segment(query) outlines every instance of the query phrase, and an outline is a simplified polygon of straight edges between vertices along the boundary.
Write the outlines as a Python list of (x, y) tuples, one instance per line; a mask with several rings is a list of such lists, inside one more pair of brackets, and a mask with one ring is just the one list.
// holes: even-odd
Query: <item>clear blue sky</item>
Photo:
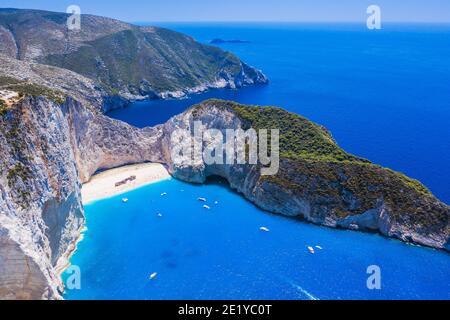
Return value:
[(137, 21), (309, 21), (365, 21), (367, 5), (376, 4), (382, 8), (382, 21), (435, 22), (450, 22), (450, 0), (122, 0), (118, 1), (96, 0), (0, 0), (0, 7), (31, 8), (55, 11), (65, 11), (68, 5), (75, 4), (81, 7), (82, 13), (88, 13), (106, 16), (132, 22)]

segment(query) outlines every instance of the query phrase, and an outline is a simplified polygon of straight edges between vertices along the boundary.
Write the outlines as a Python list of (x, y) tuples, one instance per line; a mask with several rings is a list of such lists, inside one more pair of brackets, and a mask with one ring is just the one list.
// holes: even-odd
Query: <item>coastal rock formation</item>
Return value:
[(160, 161), (159, 129), (150, 128), (141, 130), (105, 116), (100, 113), (108, 99), (102, 99), (102, 92), (94, 89), (90, 80), (74, 73), (57, 68), (27, 63), (1, 56), (2, 67), (0, 71), (1, 87), (16, 93), (13, 103), (0, 101), (0, 299), (60, 299), (63, 288), (59, 273), (64, 266), (78, 239), (84, 220), (80, 189), (81, 183), (88, 181), (92, 174), (100, 169), (106, 169), (130, 163), (149, 161), (156, 162)]
[(2, 114), (0, 120), (0, 155), (1, 159), (0, 188), (0, 298), (15, 299), (59, 298), (58, 287), (61, 288), (61, 281), (56, 271), (61, 258), (69, 252), (84, 222), (83, 212), (80, 195), (80, 186), (69, 134), (69, 129), (63, 111), (58, 104), (43, 98), (27, 98)]
[(0, 298), (21, 299), (60, 298), (63, 287), (58, 273), (65, 264), (79, 236), (84, 220), (80, 189), (81, 183), (87, 181), (97, 170), (112, 168), (126, 164), (147, 161), (160, 162), (160, 134), (158, 129), (149, 128), (141, 130), (89, 110), (69, 96), (61, 105), (44, 96), (34, 97), (26, 96), (12, 107), (3, 111), (0, 120), (0, 154), (1, 158), (0, 185)]
[[(164, 138), (163, 151), (170, 173), (179, 179), (196, 183), (204, 183), (209, 176), (219, 176), (225, 178), (232, 188), (263, 209), (272, 212), (303, 219), (313, 223), (326, 226), (378, 232), (386, 236), (437, 248), (449, 249), (450, 219), (450, 208), (434, 197), (422, 184), (403, 175), (347, 153), (338, 146), (327, 130), (297, 115), (278, 108), (266, 107), (246, 106), (231, 102), (216, 100), (208, 100), (173, 118), (163, 126)], [(278, 174), (265, 176), (261, 175), (261, 165), (245, 165), (231, 164), (225, 165), (207, 164), (201, 159), (196, 162), (173, 163), (171, 156), (170, 133), (177, 129), (193, 131), (195, 121), (200, 121), (205, 129), (219, 129), (225, 137), (225, 129), (280, 129), (280, 161)]]
[[(81, 14), (81, 29), (69, 31), (66, 24), (70, 14), (34, 10), (0, 9), (0, 39), (2, 43), (0, 53), (25, 61), (33, 61), (71, 70), (95, 81), (111, 96), (118, 96), (128, 100), (148, 98), (178, 98), (190, 93), (205, 91), (210, 88), (237, 88), (247, 85), (263, 83), (269, 81), (262, 72), (245, 64), (236, 56), (219, 48), (201, 44), (190, 37), (174, 31), (156, 27), (140, 27), (109, 18)], [(108, 106), (113, 107), (118, 106), (114, 104)]]
[[(29, 63), (0, 54), (0, 89), (6, 89), (30, 94), (35, 93), (39, 95), (46, 88), (50, 88), (55, 92), (59, 92), (65, 96), (69, 95), (84, 105), (85, 107), (93, 110), (102, 111), (103, 107), (103, 103), (107, 93), (97, 86), (95, 82), (76, 73), (65, 69), (34, 63)], [(37, 89), (41, 87), (41, 90), (33, 90), (33, 87)]]

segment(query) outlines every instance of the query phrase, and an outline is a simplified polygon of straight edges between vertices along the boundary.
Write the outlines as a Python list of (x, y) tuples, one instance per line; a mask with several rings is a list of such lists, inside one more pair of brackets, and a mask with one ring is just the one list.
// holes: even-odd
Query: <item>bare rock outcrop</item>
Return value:
[(56, 271), (58, 267), (58, 260), (68, 253), (84, 222), (80, 193), (80, 185), (69, 133), (69, 128), (64, 113), (59, 105), (44, 98), (27, 98), (14, 108), (3, 115), (0, 120), (0, 154), (1, 160), (0, 187), (0, 252), (0, 297), (21, 299), (60, 298), (61, 281)]

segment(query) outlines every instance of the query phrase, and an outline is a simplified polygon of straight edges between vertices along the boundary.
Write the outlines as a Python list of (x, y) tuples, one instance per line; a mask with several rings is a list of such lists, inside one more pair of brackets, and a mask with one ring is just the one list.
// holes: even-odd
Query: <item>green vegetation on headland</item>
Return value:
[[(57, 90), (33, 83), (28, 82), (19, 80), (11, 77), (0, 76), (0, 89), (13, 91), (18, 93), (19, 97), (19, 100), (24, 98), (28, 96), (35, 97), (43, 96), (52, 101), (58, 104), (63, 104), (66, 99), (66, 95), (63, 93)], [(1, 109), (0, 107), (0, 116), (2, 114)]]
[(245, 105), (234, 102), (215, 99), (210, 99), (201, 103), (194, 107), (194, 114), (203, 108), (210, 106), (225, 108), (233, 112), (243, 121), (244, 129), (252, 128), (256, 130), (263, 129), (279, 129), (280, 133), (280, 156), (283, 158), (308, 160), (323, 161), (353, 161), (369, 163), (369, 161), (355, 156), (348, 153), (338, 146), (328, 131), (323, 127), (314, 123), (303, 117), (277, 107), (266, 107)]
[(0, 117), (3, 117), (6, 113), (8, 109), (8, 108), (6, 104), (3, 100), (0, 99)]
[(26, 181), (29, 178), (31, 177), (31, 172), (29, 168), (21, 163), (22, 162), (18, 162), (15, 166), (9, 169), (7, 175), (8, 183), (11, 188), (13, 188), (15, 184), (18, 181), (19, 177), (22, 181)]
[(14, 41), (3, 41), (4, 50), (11, 58), (23, 60), (27, 57), (33, 57), (32, 61), (71, 70), (93, 80), (112, 96), (120, 94), (127, 97), (131, 94), (150, 97), (159, 97), (171, 94), (178, 96), (191, 90), (201, 90), (219, 85), (241, 86), (249, 84), (266, 83), (267, 79), (261, 72), (245, 64), (235, 55), (216, 47), (203, 44), (184, 34), (163, 28), (147, 26), (143, 27), (104, 17), (89, 15), (81, 15), (81, 29), (76, 31), (68, 31), (66, 23), (68, 15), (64, 13), (22, 9), (0, 9), (0, 27), (7, 33), (14, 35)]
[(17, 162), (13, 167), (9, 169), (7, 174), (8, 186), (12, 189), (17, 190), (20, 202), (19, 203), (24, 210), (28, 205), (30, 193), (27, 187), (26, 188), (26, 183), (31, 179), (32, 175), (31, 171), (27, 165), (25, 165), (21, 162)]
[(17, 84), (23, 81), (20, 80), (12, 77), (5, 76), (1, 76), (0, 74), (0, 88), (2, 88), (9, 85)]
[(18, 84), (12, 85), (6, 88), (9, 90), (18, 92), (20, 97), (24, 97), (28, 96), (37, 97), (42, 96), (58, 104), (64, 104), (66, 97), (63, 93), (53, 89), (50, 89), (46, 87), (31, 83), (22, 83)]
[(143, 32), (137, 28), (116, 33), (88, 42), (77, 50), (66, 54), (53, 54), (40, 59), (41, 63), (62, 67), (76, 72), (100, 82), (106, 90), (110, 92), (128, 91), (136, 95), (161, 92), (182, 90), (200, 85), (206, 82), (214, 82), (219, 74), (225, 71), (234, 76), (240, 72), (241, 64), (237, 57), (220, 49), (203, 45), (186, 36), (176, 32), (156, 27), (152, 32)]
[(283, 188), (303, 196), (319, 206), (331, 207), (335, 215), (342, 218), (354, 214), (359, 214), (378, 207), (383, 202), (389, 206), (393, 217), (397, 219), (406, 219), (410, 222), (439, 225), (448, 221), (448, 207), (442, 206), (429, 212), (433, 202), (438, 202), (426, 187), (416, 180), (410, 178), (401, 173), (376, 165), (365, 159), (349, 154), (339, 147), (331, 135), (325, 128), (310, 121), (303, 117), (276, 107), (247, 106), (233, 102), (211, 99), (196, 105), (193, 109), (193, 115), (197, 116), (200, 112), (212, 107), (225, 108), (234, 113), (242, 120), (245, 129), (252, 128), (257, 129), (280, 129), (280, 169), (277, 175), (261, 177), (260, 180), (276, 184)]

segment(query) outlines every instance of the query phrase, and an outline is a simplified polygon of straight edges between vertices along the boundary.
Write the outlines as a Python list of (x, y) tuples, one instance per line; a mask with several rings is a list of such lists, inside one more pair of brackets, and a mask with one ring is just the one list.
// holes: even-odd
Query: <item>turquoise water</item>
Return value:
[[(412, 246), (377, 235), (319, 227), (261, 211), (218, 181), (202, 186), (188, 184), (175, 180), (168, 180), (141, 188), (126, 194), (130, 202), (123, 204), (120, 196), (86, 205), (87, 231), (71, 262), (81, 268), (81, 290), (69, 290), (65, 297), (69, 299), (313, 299), (450, 299), (449, 255), (432, 249)], [(366, 286), (368, 265), (378, 265), (381, 269), (381, 290), (370, 291)], [(205, 197), (211, 210), (204, 209), (197, 197)], [(317, 245), (323, 248), (312, 255), (306, 247)], [(156, 279), (150, 280), (148, 276), (157, 271)], [(269, 228), (270, 232), (259, 231), (262, 226)]]
[[(87, 232), (71, 262), (81, 268), (82, 289), (68, 291), (65, 297), (69, 299), (273, 299), (450, 299), (450, 262), (448, 253), (409, 245), (373, 234), (324, 228), (263, 212), (218, 182), (203, 186), (188, 185), (173, 179), (141, 188), (126, 195), (130, 200), (126, 205), (121, 202), (123, 195), (86, 206)], [(303, 115), (329, 128), (341, 146), (351, 152), (405, 173), (422, 181), (443, 201), (450, 203), (450, 89), (450, 25), (386, 25), (381, 32), (369, 32), (363, 26), (342, 24), (336, 25), (248, 24), (234, 25), (212, 24), (170, 24), (165, 26), (184, 32), (205, 43), (214, 38), (250, 40), (248, 44), (224, 44), (223, 48), (235, 52), (246, 61), (264, 70), (272, 82), (267, 86), (250, 87), (239, 90), (216, 90), (178, 101), (154, 101), (138, 103), (127, 109), (112, 112), (111, 116), (141, 127), (161, 123), (195, 103), (211, 97), (230, 99), (244, 103), (280, 106)], [(366, 286), (368, 265), (380, 265), (382, 274), (382, 290), (370, 291)], [(211, 210), (204, 209), (197, 197), (207, 197)], [(323, 246), (313, 254), (309, 253), (307, 246)], [(258, 230), (262, 226), (268, 227), (271, 232), (265, 233)], [(153, 281), (148, 278), (155, 271), (157, 275)]]

